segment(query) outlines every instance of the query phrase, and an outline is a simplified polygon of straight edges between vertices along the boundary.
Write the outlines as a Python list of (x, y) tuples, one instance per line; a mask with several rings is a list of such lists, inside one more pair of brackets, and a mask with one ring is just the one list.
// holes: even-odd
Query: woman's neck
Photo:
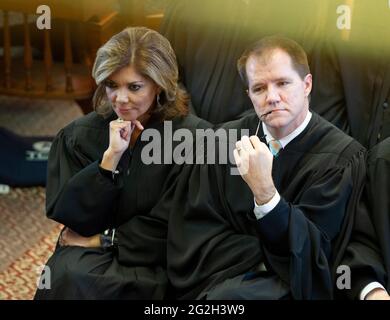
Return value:
[[(130, 147), (133, 147), (142, 131), (137, 127), (135, 127), (131, 136), (130, 143)], [(148, 112), (140, 116), (137, 120), (141, 122), (141, 123), (144, 128), (149, 121), (151, 117), (151, 113), (149, 110)]]

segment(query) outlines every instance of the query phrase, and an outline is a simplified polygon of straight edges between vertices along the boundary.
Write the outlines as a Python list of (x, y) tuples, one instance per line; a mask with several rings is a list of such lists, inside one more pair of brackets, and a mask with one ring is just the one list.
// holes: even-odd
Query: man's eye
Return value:
[(107, 88), (114, 89), (117, 87), (115, 83), (112, 81), (108, 81), (110, 80), (106, 81), (105, 80), (104, 84)]
[(130, 84), (129, 86), (128, 84), (128, 89), (132, 91), (138, 91), (141, 87), (140, 85), (134, 84)]
[(279, 81), (279, 86), (285, 86), (289, 84), (289, 82), (287, 81), (281, 81), (280, 83)]
[(264, 89), (264, 87), (256, 87), (251, 90), (255, 93), (259, 93), (263, 91)]

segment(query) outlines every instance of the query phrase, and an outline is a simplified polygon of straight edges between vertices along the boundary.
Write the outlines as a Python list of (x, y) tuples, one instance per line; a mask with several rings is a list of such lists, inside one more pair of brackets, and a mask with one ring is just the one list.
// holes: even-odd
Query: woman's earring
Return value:
[(158, 108), (161, 108), (162, 106), (160, 100), (160, 94), (158, 94), (157, 97), (157, 104)]

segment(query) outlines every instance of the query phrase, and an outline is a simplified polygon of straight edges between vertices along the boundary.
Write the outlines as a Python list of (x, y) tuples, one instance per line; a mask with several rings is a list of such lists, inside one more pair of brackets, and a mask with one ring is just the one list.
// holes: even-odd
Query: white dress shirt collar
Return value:
[[(312, 114), (309, 110), (304, 120), (295, 130), (285, 137), (284, 137), (280, 139), (279, 140), (283, 148), (303, 131), (307, 126), (311, 119), (312, 115)], [(275, 139), (271, 134), (264, 123), (265, 122), (262, 122), (262, 126), (263, 130), (267, 143), (272, 140)]]

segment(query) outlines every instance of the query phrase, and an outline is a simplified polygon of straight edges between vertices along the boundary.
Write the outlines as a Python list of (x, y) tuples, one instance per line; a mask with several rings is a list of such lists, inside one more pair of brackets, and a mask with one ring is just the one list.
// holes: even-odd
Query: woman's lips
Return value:
[(135, 110), (131, 108), (118, 108), (117, 110), (122, 113), (126, 113), (132, 111), (130, 110)]

